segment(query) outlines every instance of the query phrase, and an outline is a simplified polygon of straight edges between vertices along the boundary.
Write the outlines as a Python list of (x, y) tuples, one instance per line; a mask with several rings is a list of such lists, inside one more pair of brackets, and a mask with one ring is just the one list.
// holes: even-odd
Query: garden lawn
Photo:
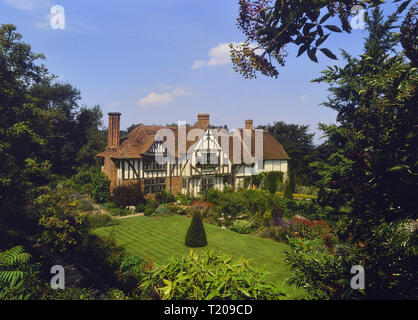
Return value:
[[(139, 216), (120, 220), (120, 225), (95, 229), (92, 233), (102, 236), (113, 236), (118, 244), (126, 248), (128, 253), (139, 255), (148, 259), (155, 263), (163, 264), (172, 256), (179, 256), (188, 254), (190, 250), (184, 243), (186, 232), (192, 219), (182, 216), (160, 217), (149, 217)], [(237, 259), (242, 256), (250, 260), (253, 265), (261, 266), (269, 273), (267, 280), (280, 287), (289, 299), (304, 298), (303, 290), (288, 285), (284, 282), (289, 276), (289, 268), (284, 264), (285, 252), (289, 245), (249, 235), (242, 235), (229, 230), (224, 230), (214, 225), (204, 223), (209, 246), (192, 249), (196, 252), (213, 249), (224, 253)]]

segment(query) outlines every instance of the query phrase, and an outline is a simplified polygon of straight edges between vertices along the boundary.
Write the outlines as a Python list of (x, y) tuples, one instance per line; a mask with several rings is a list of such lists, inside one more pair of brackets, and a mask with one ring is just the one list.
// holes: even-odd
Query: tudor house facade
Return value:
[[(252, 183), (252, 176), (265, 171), (281, 171), (287, 174), (289, 158), (281, 144), (265, 131), (254, 131), (252, 120), (245, 120), (245, 129), (236, 129), (233, 133), (210, 127), (210, 119), (208, 114), (199, 114), (197, 124), (193, 126), (175, 127), (149, 126), (141, 125), (132, 130), (125, 138), (120, 138), (120, 113), (109, 113), (108, 145), (105, 151), (96, 156), (103, 158), (102, 171), (107, 175), (110, 181), (111, 190), (122, 185), (134, 183), (139, 183), (145, 195), (157, 193), (164, 190), (175, 194), (182, 193), (196, 196), (208, 189), (213, 187), (221, 190), (227, 185), (237, 188), (250, 187)], [(171, 146), (166, 137), (161, 135), (162, 130), (168, 130), (173, 133)], [(236, 143), (240, 144), (236, 152), (233, 148)], [(160, 162), (161, 157), (168, 159)], [(181, 142), (185, 140), (184, 148)], [(238, 135), (242, 139), (235, 139)], [(256, 148), (256, 141), (260, 146)]]

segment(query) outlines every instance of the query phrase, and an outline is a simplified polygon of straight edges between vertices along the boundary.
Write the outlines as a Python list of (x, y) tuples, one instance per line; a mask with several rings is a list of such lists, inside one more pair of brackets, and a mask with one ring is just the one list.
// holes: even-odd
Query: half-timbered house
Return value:
[(111, 190), (118, 186), (126, 184), (139, 182), (145, 194), (153, 194), (164, 190), (175, 194), (180, 193), (197, 195), (210, 188), (222, 189), (227, 185), (237, 188), (248, 187), (252, 185), (252, 176), (264, 171), (281, 171), (287, 174), (289, 158), (281, 144), (266, 131), (254, 130), (252, 120), (245, 120), (245, 128), (229, 132), (210, 126), (209, 114), (199, 114), (197, 124), (192, 126), (183, 126), (169, 127), (140, 125), (129, 133), (126, 137), (120, 139), (120, 113), (109, 113), (108, 146), (105, 151), (96, 156), (103, 158), (103, 172), (109, 177), (111, 184)]

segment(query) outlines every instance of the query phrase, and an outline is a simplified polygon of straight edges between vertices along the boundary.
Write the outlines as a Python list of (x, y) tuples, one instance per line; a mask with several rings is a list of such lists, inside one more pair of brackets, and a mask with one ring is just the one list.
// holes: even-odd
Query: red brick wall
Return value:
[(113, 160), (108, 156), (104, 159), (103, 173), (109, 178), (110, 182), (110, 188), (111, 192), (117, 185), (118, 180), (117, 177), (117, 168)]
[[(180, 177), (171, 177), (171, 193), (175, 195), (181, 193), (182, 189), (182, 178)], [(166, 178), (166, 189), (168, 193), (170, 190), (170, 178)]]

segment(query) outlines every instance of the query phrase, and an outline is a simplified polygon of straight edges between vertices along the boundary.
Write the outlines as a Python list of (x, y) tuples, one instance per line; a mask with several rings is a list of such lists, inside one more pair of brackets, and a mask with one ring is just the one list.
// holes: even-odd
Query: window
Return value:
[(214, 187), (214, 178), (212, 177), (205, 177), (201, 179), (201, 191), (202, 193), (213, 187)]
[(149, 156), (151, 157), (144, 157), (144, 171), (148, 172), (151, 171), (166, 171), (167, 167), (167, 164), (160, 164), (156, 161), (154, 156)]
[(149, 194), (158, 193), (164, 191), (166, 187), (166, 183), (165, 178), (152, 178), (150, 179), (144, 179), (144, 194)]
[(187, 180), (186, 179), (182, 179), (182, 188), (185, 189), (187, 188)]
[(213, 168), (218, 167), (219, 163), (220, 163), (219, 158), (214, 152), (204, 152), (200, 158), (199, 161), (197, 165), (198, 166), (202, 168)]

